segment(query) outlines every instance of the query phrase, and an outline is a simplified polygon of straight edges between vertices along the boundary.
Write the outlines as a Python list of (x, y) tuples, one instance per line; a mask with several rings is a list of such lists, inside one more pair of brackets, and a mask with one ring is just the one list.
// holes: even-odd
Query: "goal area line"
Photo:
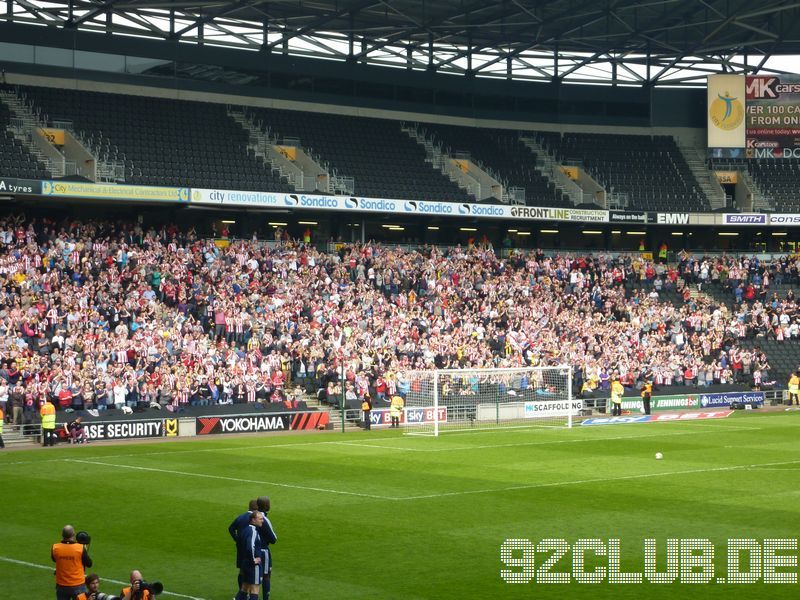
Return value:
[[(507, 426), (501, 425), (483, 426), (475, 427), (468, 429), (459, 428), (450, 430), (445, 426), (440, 425), (439, 430), (439, 434), (446, 433), (449, 435), (464, 434), (474, 434), (484, 432), (493, 432), (507, 430), (538, 429), (563, 429), (567, 428), (566, 423), (562, 425), (547, 425), (543, 424), (537, 425), (533, 424), (525, 425), (511, 425)], [(404, 431), (402, 435), (409, 436), (435, 437), (434, 431)]]

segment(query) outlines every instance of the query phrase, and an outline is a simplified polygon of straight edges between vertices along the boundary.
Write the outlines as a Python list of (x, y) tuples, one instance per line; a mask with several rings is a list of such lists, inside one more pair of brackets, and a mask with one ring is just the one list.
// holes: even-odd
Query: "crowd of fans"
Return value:
[[(766, 264), (753, 258), (682, 258), (676, 266), (657, 264), (634, 257), (546, 255), (537, 250), (500, 258), (489, 246), (397, 248), (374, 243), (345, 246), (329, 254), (301, 242), (234, 241), (222, 245), (175, 226), (144, 228), (135, 223), (25, 221), (21, 216), (0, 221), (0, 402), (9, 402), (7, 414), (34, 413), (45, 396), (62, 409), (292, 401), (318, 389), (321, 400), (359, 399), (368, 393), (379, 400), (409, 387), (414, 369), (574, 365), (577, 390), (606, 389), (615, 375), (629, 388), (651, 378), (656, 385), (760, 384), (769, 379), (767, 357), (758, 349), (744, 349), (740, 340), (753, 337), (798, 338), (800, 330), (796, 299), (769, 293), (773, 281), (797, 282), (797, 261), (783, 258)], [(744, 291), (732, 309), (704, 294), (693, 296), (688, 289), (708, 284)], [(678, 303), (663, 301), (664, 293), (683, 293)]]

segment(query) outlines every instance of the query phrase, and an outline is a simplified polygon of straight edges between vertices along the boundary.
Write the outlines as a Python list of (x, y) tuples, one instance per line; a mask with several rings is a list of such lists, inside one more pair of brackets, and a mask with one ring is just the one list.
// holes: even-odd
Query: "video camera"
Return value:
[(149, 591), (154, 595), (158, 595), (162, 593), (164, 588), (162, 583), (157, 581), (152, 582), (148, 582), (141, 580), (137, 580), (134, 584), (138, 584), (138, 589), (140, 593), (144, 591)]
[(85, 531), (81, 531), (76, 534), (76, 541), (81, 544), (85, 545), (89, 545), (91, 542), (91, 536)]

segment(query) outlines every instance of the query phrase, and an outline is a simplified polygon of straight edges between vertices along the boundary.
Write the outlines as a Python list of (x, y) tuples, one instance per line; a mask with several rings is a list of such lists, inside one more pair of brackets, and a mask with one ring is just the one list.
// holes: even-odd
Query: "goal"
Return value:
[(580, 415), (583, 401), (572, 398), (572, 369), (568, 366), (499, 369), (455, 369), (424, 371), (414, 371), (398, 374), (398, 392), (405, 397), (404, 424), (408, 434), (438, 435), (443, 432), (483, 428), (520, 427), (572, 427), (573, 416)]

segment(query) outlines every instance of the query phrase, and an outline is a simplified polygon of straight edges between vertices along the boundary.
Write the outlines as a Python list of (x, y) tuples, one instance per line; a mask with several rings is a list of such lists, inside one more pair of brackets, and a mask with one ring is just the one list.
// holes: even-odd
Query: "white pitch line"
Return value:
[(731, 466), (666, 472), (631, 475), (607, 478), (596, 478), (577, 480), (535, 484), (476, 490), (463, 491), (413, 496), (402, 498), (404, 500), (415, 500), (475, 494), (492, 493), (511, 491), (585, 484), (651, 478), (677, 475), (758, 469), (760, 467), (767, 467), (780, 465), (799, 464), (800, 460), (782, 462)]
[[(604, 437), (526, 442), (518, 442), (502, 444), (490, 444), (436, 448), (417, 448), (342, 441), (326, 442), (329, 444), (401, 451), (416, 452), (441, 452), (503, 448), (513, 447), (532, 446), (611, 441), (669, 437), (685, 435), (707, 434), (711, 432), (704, 431), (684, 431), (643, 435), (635, 435)], [(761, 430), (757, 428), (731, 426), (727, 429), (740, 430)], [(692, 427), (712, 427), (717, 430), (720, 427), (703, 424), (699, 424)]]
[[(23, 566), (51, 571), (54, 569), (53, 565), (46, 565), (19, 560), (8, 557), (0, 556), (0, 561), (2, 561)], [(197, 597), (164, 590), (161, 594), (192, 600), (205, 600), (205, 599)], [(102, 581), (126, 586), (130, 583), (104, 577), (100, 580)]]
[[(530, 446), (601, 441), (653, 438), (682, 435), (692, 435), (705, 432), (686, 431), (674, 433), (658, 433), (650, 435), (636, 435), (573, 439), (569, 440), (550, 440), (531, 442), (517, 442), (505, 444), (497, 444), (448, 447), (450, 448), (416, 448), (397, 446), (386, 446), (368, 443), (331, 440), (327, 441), (301, 442), (247, 446), (232, 446), (183, 450), (114, 454), (99, 456), (101, 460), (109, 459), (180, 455), (212, 452), (247, 451), (262, 449), (287, 449), (326, 445), (339, 445), (413, 452), (441, 452), (461, 450)], [(698, 428), (704, 427), (719, 430), (762, 430), (762, 427), (751, 427), (731, 425), (689, 422), (680, 423), (691, 423), (691, 427)], [(0, 462), (0, 467), (70, 461), (72, 458), (64, 457), (41, 460)], [(398, 436), (369, 438), (375, 442), (400, 440)], [(490, 431), (458, 432), (448, 432), (448, 437), (460, 433), (499, 433), (500, 430), (495, 429)], [(677, 423), (680, 421), (670, 421), (665, 423)]]
[(776, 471), (785, 472), (800, 471), (800, 467), (785, 468), (767, 467), (748, 467), (747, 470), (760, 471)]
[(320, 492), (385, 500), (394, 498), (378, 495), (316, 487), (291, 484), (269, 481), (253, 480), (224, 476), (188, 472), (150, 467), (109, 463), (91, 460), (69, 459), (65, 459), (65, 462), (69, 462), (86, 464), (94, 466), (102, 466), (161, 473), (185, 476), (198, 477), (217, 480), (264, 485)]
[[(339, 441), (315, 441), (313, 442), (300, 442), (276, 444), (250, 445), (243, 445), (182, 450), (113, 454), (99, 456), (100, 459), (117, 458), (131, 458), (149, 456), (163, 456), (212, 452), (237, 451), (248, 451), (260, 449), (283, 448), (290, 448), (339, 444)], [(37, 464), (70, 461), (69, 457), (36, 460), (7, 462), (0, 461), (0, 467), (4, 466)], [(373, 438), (375, 440), (396, 440), (397, 436)], [(80, 452), (84, 447), (72, 450)]]
[(263, 481), (257, 481), (231, 477), (136, 466), (81, 460), (73, 460), (72, 462), (103, 466), (163, 473), (220, 480), (268, 485), (328, 493), (365, 497), (379, 500), (400, 501), (431, 499), (446, 497), (522, 490), (608, 482), (651, 478), (678, 475), (746, 470), (785, 465), (793, 465), (800, 464), (800, 460), (755, 464), (750, 464), (721, 467), (629, 475), (606, 478), (596, 478), (512, 486), (500, 488), (491, 488), (410, 496), (385, 496), (306, 486)]

